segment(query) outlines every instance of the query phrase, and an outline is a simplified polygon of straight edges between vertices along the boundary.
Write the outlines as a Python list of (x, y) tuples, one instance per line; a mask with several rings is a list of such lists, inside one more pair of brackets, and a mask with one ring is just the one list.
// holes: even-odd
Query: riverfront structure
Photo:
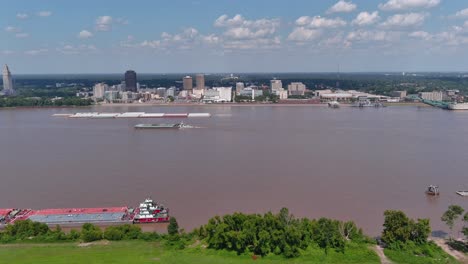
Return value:
[(125, 85), (126, 89), (124, 90), (131, 92), (137, 92), (137, 76), (135, 71), (131, 70), (130, 70), (125, 73)]
[(306, 86), (303, 83), (299, 82), (294, 82), (288, 85), (288, 91), (289, 95), (297, 95), (304, 96), (306, 90)]
[(281, 80), (278, 80), (274, 79), (276, 80), (271, 80), (270, 83), (270, 89), (273, 91), (279, 91), (283, 89), (282, 82)]
[(444, 96), (443, 92), (423, 92), (419, 93), (420, 98), (424, 100), (438, 101), (442, 101)]
[(205, 89), (205, 75), (203, 74), (197, 74), (196, 77), (196, 88), (197, 90), (201, 90)]
[(183, 79), (183, 90), (185, 90), (191, 92), (193, 89), (193, 81), (191, 76), (185, 76)]
[(12, 76), (10, 71), (8, 65), (5, 64), (3, 70), (2, 75), (3, 73), (3, 94), (6, 95), (13, 95), (14, 93), (14, 89)]

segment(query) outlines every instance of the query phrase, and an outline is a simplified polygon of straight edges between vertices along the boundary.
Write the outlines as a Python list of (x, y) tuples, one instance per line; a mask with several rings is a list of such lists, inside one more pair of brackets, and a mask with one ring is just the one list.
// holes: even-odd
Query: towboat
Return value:
[(144, 202), (140, 203), (139, 207), (135, 210), (135, 214), (133, 219), (133, 223), (148, 223), (169, 222), (169, 209), (163, 205), (153, 201), (151, 198), (147, 198)]
[(426, 193), (427, 195), (431, 195), (435, 196), (440, 194), (439, 189), (439, 187), (434, 185), (431, 185), (427, 187)]
[(181, 123), (177, 123), (175, 124), (139, 124), (135, 125), (135, 128), (138, 129), (178, 129), (190, 127)]

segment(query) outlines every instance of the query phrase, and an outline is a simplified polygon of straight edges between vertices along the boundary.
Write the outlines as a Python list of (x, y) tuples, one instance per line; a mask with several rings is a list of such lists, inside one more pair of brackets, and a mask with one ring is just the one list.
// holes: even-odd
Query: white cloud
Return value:
[(308, 29), (304, 27), (297, 27), (288, 35), (288, 40), (298, 42), (304, 42), (314, 40), (318, 38), (322, 33), (322, 31), (318, 29)]
[(359, 30), (355, 31), (349, 32), (346, 38), (347, 41), (352, 42), (361, 42), (378, 41), (382, 42), (385, 41), (389, 41), (394, 40), (397, 36), (397, 34), (392, 33), (384, 31), (375, 31), (377, 30), (370, 31), (362, 30)]
[(377, 11), (375, 11), (371, 13), (367, 12), (362, 12), (358, 14), (358, 15), (352, 22), (353, 25), (364, 26), (370, 25), (374, 24), (380, 20), (379, 12)]
[(410, 27), (419, 26), (423, 24), (425, 20), (428, 15), (427, 13), (408, 13), (404, 14), (398, 14), (388, 17), (386, 21), (381, 24), (381, 26), (390, 28), (391, 27)]
[(37, 55), (48, 52), (48, 49), (36, 49), (34, 50), (30, 50), (23, 52), (27, 55)]
[(350, 1), (348, 2), (344, 0), (341, 0), (338, 2), (330, 8), (327, 12), (327, 13), (331, 14), (332, 13), (348, 13), (353, 11), (356, 10), (357, 7), (358, 6)]
[(274, 37), (272, 38), (261, 38), (257, 39), (239, 40), (227, 40), (223, 43), (223, 47), (225, 51), (230, 52), (237, 50), (243, 50), (247, 51), (251, 50), (260, 51), (267, 51), (280, 48), (281, 46), (281, 41), (279, 37)]
[(19, 19), (27, 19), (29, 17), (28, 14), (24, 13), (19, 13), (15, 16)]
[(96, 19), (96, 30), (99, 31), (107, 31), (111, 30), (111, 28), (113, 20), (111, 16), (101, 16)]
[(22, 29), (12, 26), (7, 26), (6, 28), (5, 26), (5, 31), (8, 32), (12, 33), (13, 32), (20, 32), (21, 30)]
[(4, 55), (10, 55), (14, 54), (14, 51), (8, 50), (3, 50), (1, 53)]
[(48, 17), (52, 15), (52, 12), (50, 11), (41, 11), (37, 13), (38, 16), (43, 17)]
[(29, 34), (27, 33), (18, 33), (14, 36), (16, 36), (16, 38), (25, 38), (29, 37)]
[(440, 4), (441, 0), (387, 0), (389, 1), (384, 4), (379, 4), (379, 8), (382, 10), (386, 11), (405, 10), (417, 9), (422, 8), (426, 9), (434, 7)]
[(347, 25), (347, 22), (340, 18), (338, 18), (330, 19), (318, 16), (311, 17), (307, 16), (301, 16), (303, 17), (299, 17), (296, 21), (296, 25), (299, 26), (313, 28), (335, 28), (345, 26)]
[(244, 16), (238, 14), (231, 18), (226, 15), (221, 16), (215, 20), (214, 25), (215, 27), (219, 27), (226, 28), (224, 34), (227, 38), (236, 39), (250, 39), (263, 38), (274, 35), (281, 22), (277, 19), (270, 19), (248, 20), (243, 17)]
[(455, 15), (453, 15), (453, 17), (458, 18), (468, 18), (468, 8), (461, 10), (455, 13)]
[(416, 38), (426, 40), (430, 40), (432, 37), (433, 36), (429, 33), (425, 31), (414, 31), (416, 32), (412, 32), (407, 35), (413, 38)]
[(93, 35), (90, 31), (86, 30), (83, 30), (78, 33), (78, 38), (83, 39), (87, 39), (93, 37)]
[(66, 44), (68, 45), (64, 45), (61, 47), (57, 48), (57, 51), (63, 54), (70, 55), (80, 54), (85, 53), (96, 52), (97, 50), (97, 48), (93, 45), (81, 45), (77, 46)]

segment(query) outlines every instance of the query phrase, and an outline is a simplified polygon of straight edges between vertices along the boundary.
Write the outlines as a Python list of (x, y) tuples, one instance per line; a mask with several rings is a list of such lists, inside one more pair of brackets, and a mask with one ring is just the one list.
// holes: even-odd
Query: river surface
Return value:
[[(468, 188), (468, 112), (451, 112), (427, 107), (407, 106), (361, 109), (346, 107), (336, 109), (314, 106), (192, 106), (170, 107), (146, 106), (100, 106), (80, 109), (0, 109), (0, 208), (36, 208), (123, 206), (135, 206), (148, 195), (166, 204), (184, 229), (189, 230), (207, 222), (210, 217), (240, 211), (248, 213), (261, 213), (286, 207), (297, 217), (327, 217), (354, 221), (370, 235), (378, 235), (382, 229), (384, 209), (402, 209), (411, 217), (430, 218), (434, 230), (446, 230), (439, 218), (449, 204), (458, 204), (468, 209), (468, 198), (456, 196), (455, 191)], [(198, 128), (179, 130), (136, 130), (132, 127), (138, 123), (177, 122), (181, 120), (141, 119), (72, 119), (52, 117), (54, 113), (71, 113), (76, 112), (119, 112), (132, 111), (155, 112), (207, 112), (213, 114), (211, 118), (188, 119), (183, 121)], [(440, 185), (441, 197), (428, 197), (423, 193), (429, 184)]]

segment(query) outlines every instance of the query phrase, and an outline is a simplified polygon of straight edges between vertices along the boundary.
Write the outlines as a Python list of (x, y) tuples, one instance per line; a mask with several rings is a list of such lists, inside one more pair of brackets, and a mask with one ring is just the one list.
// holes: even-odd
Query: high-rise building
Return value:
[(270, 89), (273, 91), (278, 91), (283, 89), (282, 85), (282, 81), (281, 80), (277, 80), (275, 79), (270, 81)]
[(109, 88), (107, 84), (103, 83), (98, 83), (94, 85), (93, 90), (93, 97), (96, 99), (103, 99), (105, 95), (105, 92), (109, 90)]
[(183, 78), (183, 90), (186, 90), (191, 92), (193, 89), (193, 81), (191, 76), (187, 76)]
[(137, 92), (137, 75), (135, 71), (131, 70), (125, 72), (125, 84), (126, 86), (125, 91)]
[(236, 93), (237, 95), (241, 94), (242, 90), (244, 90), (245, 87), (243, 82), (237, 82), (236, 85)]
[(196, 77), (196, 89), (200, 90), (205, 89), (205, 75), (203, 74), (197, 74)]
[(292, 83), (288, 85), (288, 91), (289, 95), (299, 95), (303, 96), (305, 93), (306, 87), (303, 83), (299, 82), (292, 82)]
[(3, 70), (3, 94), (7, 95), (11, 95), (14, 94), (14, 89), (12, 76), (10, 71), (7, 65), (5, 63)]

